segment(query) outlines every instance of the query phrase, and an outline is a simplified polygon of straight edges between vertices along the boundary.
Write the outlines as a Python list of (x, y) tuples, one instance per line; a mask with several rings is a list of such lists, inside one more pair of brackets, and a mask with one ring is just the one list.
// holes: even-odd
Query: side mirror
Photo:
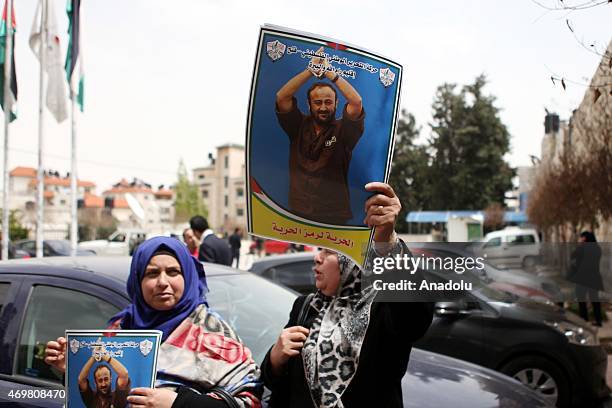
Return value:
[(453, 316), (457, 316), (461, 314), (467, 314), (467, 306), (466, 301), (459, 301), (437, 302), (435, 305), (435, 315), (443, 317)]

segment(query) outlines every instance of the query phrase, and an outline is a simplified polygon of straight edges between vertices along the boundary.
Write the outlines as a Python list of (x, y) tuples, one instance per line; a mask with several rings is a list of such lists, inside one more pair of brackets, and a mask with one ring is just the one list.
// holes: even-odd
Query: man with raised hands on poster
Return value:
[[(352, 217), (348, 184), (348, 172), (353, 150), (363, 133), (365, 115), (361, 97), (352, 85), (332, 69), (321, 47), (311, 59), (308, 67), (289, 80), (276, 94), (276, 111), (278, 122), (290, 139), (290, 153), (289, 166), (290, 170), (289, 203), (290, 210), (300, 217), (329, 224), (346, 224)], [(295, 93), (313, 77), (326, 78), (331, 82), (317, 81), (306, 92), (310, 115), (305, 115), (298, 109)], [(336, 87), (346, 100), (341, 119), (336, 119), (338, 97)]]
[[(117, 359), (111, 357), (102, 346), (95, 349), (81, 370), (78, 379), (79, 389), (84, 405), (89, 408), (123, 408), (127, 406), (127, 398), (130, 392), (131, 386), (128, 371), (122, 363)], [(88, 378), (90, 372), (92, 368), (97, 361), (102, 361), (96, 367), (93, 374), (96, 390), (94, 391), (90, 386)], [(115, 384), (115, 391), (112, 390), (112, 370), (114, 370), (117, 376)]]

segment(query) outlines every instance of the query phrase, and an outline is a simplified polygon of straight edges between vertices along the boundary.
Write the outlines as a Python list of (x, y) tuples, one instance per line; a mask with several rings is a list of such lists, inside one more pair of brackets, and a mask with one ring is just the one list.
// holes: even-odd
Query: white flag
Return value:
[(47, 37), (46, 43), (45, 64), (44, 69), (48, 76), (47, 92), (46, 97), (46, 105), (58, 122), (61, 122), (67, 118), (66, 95), (66, 84), (56, 20), (54, 12), (53, 0), (39, 0), (34, 19), (29, 40), (30, 47), (40, 62), (40, 44), (42, 35), (41, 30), (42, 26), (41, 21), (43, 17), (43, 4), (46, 4), (45, 22)]

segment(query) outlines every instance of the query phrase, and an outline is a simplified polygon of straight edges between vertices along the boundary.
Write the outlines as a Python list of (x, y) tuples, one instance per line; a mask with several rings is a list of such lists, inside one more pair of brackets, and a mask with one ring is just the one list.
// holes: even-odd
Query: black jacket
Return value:
[(571, 272), (568, 279), (573, 282), (584, 287), (596, 290), (604, 290), (602, 277), (600, 271), (600, 263), (602, 254), (601, 249), (597, 243), (593, 242), (585, 242), (579, 244), (571, 255)]
[(220, 264), (229, 266), (232, 262), (232, 258), (230, 248), (227, 242), (219, 238), (213, 234), (209, 234), (202, 242), (199, 249), (198, 258), (200, 261)]
[[(342, 397), (343, 405), (348, 408), (361, 407), (403, 407), (401, 385), (401, 380), (406, 372), (413, 342), (422, 337), (429, 327), (433, 317), (433, 303), (403, 302), (385, 303), (375, 302), (372, 305), (370, 323), (361, 349), (359, 363), (356, 373)], [(301, 355), (291, 358), (283, 375), (276, 377), (272, 374), (268, 351), (261, 368), (263, 381), (272, 392), (270, 407), (310, 408), (314, 407), (305, 378), (303, 363)], [(306, 296), (301, 296), (294, 302), (286, 328), (296, 325), (297, 318)], [(304, 326), (310, 327), (316, 315), (316, 311), (310, 308)]]

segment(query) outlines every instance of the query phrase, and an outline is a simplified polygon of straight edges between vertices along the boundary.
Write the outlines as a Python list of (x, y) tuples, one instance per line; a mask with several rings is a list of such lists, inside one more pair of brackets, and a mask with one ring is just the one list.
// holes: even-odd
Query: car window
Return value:
[(535, 243), (535, 239), (533, 235), (524, 234), (522, 235), (518, 235), (508, 236), (508, 243), (512, 245), (523, 245), (527, 244), (527, 245)]
[(497, 238), (493, 238), (486, 242), (487, 243), (483, 246), (486, 247), (494, 247), (501, 246), (501, 237), (495, 237)]
[(7, 283), (0, 282), (0, 312), (1, 314), (4, 305), (8, 296), (8, 292), (10, 285), (11, 284)]
[(288, 287), (305, 294), (314, 291), (315, 286), (313, 268), (314, 264), (312, 260), (307, 260), (309, 261), (294, 262), (286, 264), (278, 265), (265, 271), (262, 276)]
[(208, 280), (210, 291), (207, 296), (211, 310), (217, 312), (235, 329), (242, 340), (249, 347), (256, 362), (261, 364), (268, 350), (275, 342), (284, 325), (287, 321), (294, 301), (296, 297), (294, 293), (266, 280), (251, 274), (245, 275), (218, 276)]
[(125, 242), (126, 238), (126, 235), (122, 233), (118, 234), (111, 239), (111, 242)]
[(29, 241), (27, 242), (26, 242), (21, 245), (22, 249), (26, 250), (27, 251), (35, 251), (36, 243), (33, 241)]
[(51, 370), (43, 361), (45, 346), (47, 342), (63, 335), (66, 329), (98, 329), (106, 327), (108, 318), (119, 312), (118, 308), (102, 299), (78, 291), (55, 287), (39, 285), (33, 288), (27, 307), (18, 347), (18, 357), (17, 374), (60, 382), (61, 378), (59, 373)]

